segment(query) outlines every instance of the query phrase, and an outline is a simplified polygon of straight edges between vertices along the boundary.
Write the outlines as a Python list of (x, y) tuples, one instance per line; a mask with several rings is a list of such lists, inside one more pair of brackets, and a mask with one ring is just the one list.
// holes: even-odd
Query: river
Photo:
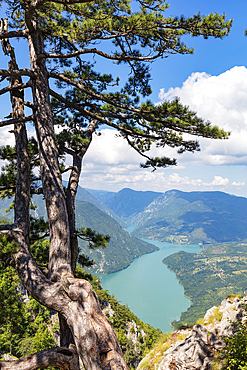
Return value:
[[(184, 296), (184, 290), (176, 278), (175, 274), (166, 267), (162, 262), (164, 257), (182, 250), (191, 253), (199, 253), (202, 249), (197, 245), (185, 245), (166, 243), (148, 239), (142, 239), (159, 247), (159, 251), (144, 255), (134, 260), (128, 268), (112, 274), (106, 275), (101, 275), (102, 279), (102, 287), (106, 289), (118, 299), (123, 304), (127, 304), (131, 311), (141, 319), (145, 323), (147, 323), (156, 328), (160, 328), (164, 333), (172, 330), (170, 323), (174, 320), (178, 320), (182, 312), (187, 310), (190, 305), (190, 300)], [(128, 230), (130, 232), (134, 229), (130, 227)]]

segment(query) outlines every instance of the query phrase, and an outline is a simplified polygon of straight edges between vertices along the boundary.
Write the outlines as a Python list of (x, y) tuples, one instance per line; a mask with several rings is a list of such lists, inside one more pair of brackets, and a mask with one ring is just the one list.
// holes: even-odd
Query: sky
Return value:
[[(247, 197), (247, 45), (247, 37), (243, 37), (246, 26), (247, 2), (243, 0), (238, 0), (234, 2), (227, 0), (170, 0), (170, 6), (166, 15), (181, 15), (190, 16), (199, 12), (203, 15), (213, 12), (226, 13), (227, 19), (233, 19), (233, 25), (230, 35), (221, 40), (185, 37), (184, 41), (187, 45), (195, 48), (194, 55), (176, 55), (155, 62), (151, 64), (152, 86), (153, 91), (151, 98), (153, 102), (158, 103), (178, 96), (183, 104), (187, 105), (201, 117), (231, 133), (230, 139), (221, 141), (209, 139), (199, 139), (201, 151), (194, 153), (186, 153), (179, 155), (173, 149), (167, 148), (160, 149), (152, 148), (152, 155), (161, 155), (177, 157), (178, 161), (177, 166), (154, 171), (143, 169), (139, 166), (143, 159), (127, 145), (122, 138), (116, 137), (114, 129), (103, 129), (100, 136), (94, 136), (92, 143), (84, 159), (83, 170), (80, 181), (80, 185), (86, 188), (118, 191), (127, 186), (135, 190), (150, 190), (162, 192), (173, 189), (185, 191), (223, 191), (235, 195)], [(8, 129), (2, 128), (0, 132), (0, 146), (8, 143), (13, 144), (13, 138)], [(0, 97), (0, 119), (10, 113), (7, 98)], [(24, 67), (28, 52), (20, 42), (17, 47), (17, 51), (21, 54), (19, 62), (20, 67)], [(0, 54), (0, 68), (7, 68), (5, 58)], [(104, 73), (110, 72), (117, 67), (110, 65), (104, 65)], [(127, 72), (123, 69), (119, 74), (124, 76)]]

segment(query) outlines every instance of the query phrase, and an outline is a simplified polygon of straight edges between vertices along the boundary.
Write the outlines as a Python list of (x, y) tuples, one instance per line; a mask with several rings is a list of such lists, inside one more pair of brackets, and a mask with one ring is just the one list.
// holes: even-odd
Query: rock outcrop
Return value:
[[(213, 360), (215, 354), (220, 347), (224, 346), (224, 342), (222, 338), (233, 334), (234, 326), (231, 324), (239, 318), (243, 318), (244, 313), (242, 307), (244, 301), (237, 298), (231, 300), (226, 298), (217, 309), (217, 307), (213, 307), (207, 311), (201, 324), (196, 324), (192, 330), (186, 331), (177, 330), (173, 333), (173, 337), (178, 337), (182, 334), (187, 337), (184, 340), (176, 341), (173, 345), (171, 340), (171, 342), (168, 349), (162, 353), (155, 353), (155, 350), (149, 353), (140, 363), (137, 370), (151, 369), (160, 370), (208, 370), (212, 369)], [(153, 361), (155, 357), (157, 361)]]

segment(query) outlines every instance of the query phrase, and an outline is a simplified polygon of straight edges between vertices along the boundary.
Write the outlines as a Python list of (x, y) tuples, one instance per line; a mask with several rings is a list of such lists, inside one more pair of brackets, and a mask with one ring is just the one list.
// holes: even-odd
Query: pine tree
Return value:
[[(78, 235), (75, 225), (75, 198), (82, 166), (82, 161), (95, 133), (103, 124), (113, 128), (147, 161), (141, 166), (154, 168), (176, 164), (176, 160), (165, 157), (153, 158), (147, 154), (152, 144), (162, 147), (169, 146), (177, 148), (179, 152), (199, 150), (198, 141), (183, 138), (183, 133), (210, 138), (226, 138), (228, 134), (200, 118), (187, 107), (182, 106), (178, 99), (155, 106), (152, 102), (143, 100), (151, 93), (149, 64), (159, 58), (165, 58), (172, 54), (190, 54), (194, 52), (180, 40), (185, 35), (222, 38), (229, 33), (231, 25), (224, 15), (212, 14), (205, 16), (198, 14), (191, 17), (165, 17), (166, 1), (140, 0), (134, 3), (127, 0), (101, 0), (97, 1), (79, 0), (5, 0), (8, 19), (1, 19), (0, 32), (3, 52), (9, 59), (9, 68), (0, 71), (1, 82), (10, 81), (0, 91), (1, 96), (9, 91), (12, 105), (11, 117), (0, 122), (0, 127), (14, 125), (15, 148), (6, 147), (1, 149), (1, 158), (10, 160), (2, 174), (0, 184), (1, 197), (15, 195), (14, 208), (14, 223), (0, 226), (1, 234), (14, 241), (17, 249), (11, 251), (5, 262), (15, 268), (21, 282), (31, 296), (43, 305), (59, 313), (61, 338), (61, 348), (51, 349), (37, 353), (24, 362), (1, 364), (1, 368), (13, 369), (21, 365), (23, 369), (56, 366), (66, 369), (78, 369), (78, 355), (87, 369), (127, 369), (117, 338), (111, 325), (100, 309), (99, 301), (88, 281), (73, 278), (78, 256)], [(39, 267), (30, 248), (30, 243), (33, 236), (30, 232), (30, 201), (32, 194), (43, 194), (47, 210), (49, 239), (49, 264), (47, 270)], [(94, 56), (119, 64), (126, 64), (130, 70), (129, 78), (123, 82), (101, 70), (95, 71)], [(14, 38), (23, 38), (29, 45), (30, 67), (19, 69), (15, 51), (9, 40)], [(36, 139), (27, 138), (26, 122), (34, 124)], [(68, 186), (65, 190), (62, 183), (62, 172), (70, 170)], [(62, 160), (65, 154), (72, 156), (72, 166), (66, 169)], [(23, 92), (31, 88), (32, 101), (25, 101)], [(56, 125), (64, 126), (58, 135), (54, 134)], [(89, 231), (81, 230), (85, 238), (92, 239)], [(40, 177), (35, 176), (34, 167), (39, 165)], [(100, 237), (92, 243), (107, 243), (107, 238), (100, 241)], [(26, 115), (26, 107), (32, 110), (31, 115)]]

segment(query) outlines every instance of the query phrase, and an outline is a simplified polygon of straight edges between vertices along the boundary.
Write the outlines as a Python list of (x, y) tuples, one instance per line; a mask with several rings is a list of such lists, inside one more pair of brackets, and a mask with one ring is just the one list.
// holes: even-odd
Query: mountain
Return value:
[(105, 203), (110, 209), (114, 211), (118, 216), (124, 218), (122, 219), (127, 219), (134, 214), (136, 214), (143, 211), (146, 207), (163, 193), (154, 192), (150, 191), (135, 191), (128, 188), (124, 188), (109, 199)]
[[(78, 189), (76, 199), (77, 200), (88, 202), (92, 203), (93, 204), (102, 211), (104, 212), (116, 220), (121, 226), (125, 227), (127, 226), (125, 222), (118, 216), (102, 201), (98, 198), (94, 196), (94, 194), (79, 186)], [(107, 193), (109, 192), (103, 191), (101, 192), (105, 193), (103, 192)], [(110, 194), (115, 194), (113, 193), (112, 193)]]
[[(76, 224), (77, 228), (84, 227), (88, 227), (100, 233), (110, 235), (111, 239), (106, 249), (99, 249), (95, 251), (90, 251), (88, 248), (86, 243), (80, 240), (80, 247), (86, 255), (90, 254), (90, 257), (95, 261), (95, 265), (91, 270), (107, 274), (116, 272), (129, 266), (133, 259), (139, 257), (144, 254), (152, 252), (159, 249), (157, 247), (143, 241), (129, 234), (112, 216), (114, 213), (106, 207), (103, 203), (99, 201), (84, 189), (79, 186), (76, 204)], [(33, 204), (35, 204), (36, 208), (32, 213), (37, 217), (44, 217), (46, 220), (46, 211), (43, 196), (39, 196), (35, 195), (32, 200)], [(13, 209), (9, 213), (5, 213), (5, 209), (9, 207), (12, 202), (12, 199), (5, 199), (0, 201), (0, 218), (5, 219), (7, 218), (11, 220), (13, 217)], [(86, 199), (89, 201), (83, 201), (78, 199)], [(97, 206), (101, 207), (100, 210)]]
[(200, 243), (218, 243), (226, 241), (232, 241), (241, 240), (247, 238), (247, 199), (243, 197), (239, 197), (221, 192), (184, 192), (176, 190), (172, 190), (165, 193), (135, 191), (130, 189), (123, 189), (108, 200), (106, 202), (107, 206), (113, 210), (118, 216), (122, 217), (125, 221), (136, 225), (133, 235), (142, 238), (158, 239), (160, 241), (185, 244)]
[(85, 188), (85, 190), (86, 190), (99, 200), (105, 203), (108, 199), (112, 198), (116, 193), (117, 192), (112, 192), (104, 190), (98, 190)]
[(150, 244), (136, 238), (131, 235), (124, 229), (111, 217), (100, 210), (91, 203), (88, 202), (76, 201), (76, 223), (77, 227), (89, 227), (100, 233), (110, 235), (111, 239), (108, 245), (105, 249), (101, 249), (93, 251), (89, 251), (86, 243), (80, 240), (80, 247), (85, 254), (89, 254), (91, 259), (95, 260), (95, 264), (92, 269), (94, 272), (111, 273), (121, 270), (129, 266), (133, 259), (139, 257), (144, 254), (158, 250), (158, 248)]
[(162, 241), (188, 244), (195, 243), (215, 243), (240, 240), (247, 238), (247, 199), (243, 197), (239, 197), (220, 192), (195, 192), (187, 193), (175, 190), (167, 192), (162, 196), (148, 205), (145, 210), (137, 215), (131, 217), (131, 222), (138, 225), (133, 234), (135, 236), (161, 240)]

